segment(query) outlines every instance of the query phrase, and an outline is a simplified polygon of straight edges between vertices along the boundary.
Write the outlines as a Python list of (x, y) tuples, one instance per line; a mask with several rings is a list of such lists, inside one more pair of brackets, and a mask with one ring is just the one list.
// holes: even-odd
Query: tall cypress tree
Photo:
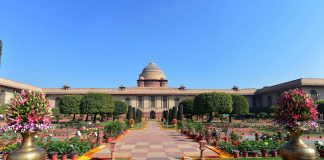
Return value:
[(132, 113), (133, 111), (132, 119), (136, 120), (136, 111), (135, 107), (132, 107)]
[(172, 120), (175, 119), (177, 119), (177, 107), (174, 106), (172, 110)]
[(178, 112), (177, 119), (181, 121), (183, 118), (183, 105), (179, 105), (178, 110)]

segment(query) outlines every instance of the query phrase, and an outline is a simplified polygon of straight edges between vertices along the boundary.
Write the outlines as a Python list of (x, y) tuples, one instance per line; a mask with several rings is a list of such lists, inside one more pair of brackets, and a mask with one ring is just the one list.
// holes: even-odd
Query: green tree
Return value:
[(107, 94), (95, 93), (90, 93), (82, 97), (81, 105), (80, 109), (81, 113), (86, 114), (94, 114), (94, 118), (93, 120), (95, 124), (97, 114), (104, 113), (108, 114), (112, 114), (114, 110), (114, 102), (112, 96)]
[(133, 114), (132, 119), (136, 120), (136, 111), (135, 107), (132, 107), (132, 114), (133, 112), (132, 116)]
[(60, 108), (56, 107), (52, 108), (51, 111), (54, 118), (55, 116), (56, 122), (59, 122), (59, 119), (61, 119), (60, 110)]
[(196, 110), (195, 112), (202, 114), (204, 114), (209, 113), (210, 117), (207, 122), (211, 122), (214, 116), (213, 114), (214, 112), (217, 116), (220, 114), (228, 114), (232, 112), (232, 107), (233, 101), (232, 103), (232, 98), (229, 94), (223, 93), (204, 93), (195, 97), (194, 102), (194, 110)]
[(245, 96), (239, 95), (231, 95), (233, 103), (233, 109), (231, 113), (233, 114), (237, 114), (239, 115), (244, 114), (248, 114), (249, 112), (249, 105), (248, 101)]
[(177, 118), (180, 122), (183, 118), (183, 106), (181, 105), (179, 105), (178, 110)]
[(175, 119), (177, 119), (177, 107), (174, 106), (172, 109), (172, 120)]
[(133, 118), (132, 111), (132, 107), (130, 106), (128, 106), (128, 110), (126, 116), (126, 117), (129, 121), (131, 118), (132, 116)]
[(8, 109), (7, 104), (4, 104), (0, 105), (0, 114), (6, 114)]
[(183, 106), (183, 113), (186, 117), (188, 119), (190, 118), (192, 121), (192, 116), (194, 112), (194, 99), (190, 98), (182, 100), (179, 104), (179, 106)]
[(233, 109), (231, 113), (229, 118), (231, 123), (232, 115), (233, 114), (240, 115), (244, 114), (248, 114), (249, 112), (249, 105), (248, 101), (245, 96), (239, 95), (231, 95), (233, 103)]
[(59, 107), (60, 113), (65, 114), (73, 114), (73, 122), (75, 119), (75, 114), (80, 114), (80, 108), (82, 97), (81, 95), (65, 95), (61, 97)]
[(324, 114), (324, 100), (320, 100), (316, 102), (317, 106), (317, 109), (319, 113)]
[(117, 118), (120, 116), (118, 115), (126, 114), (127, 112), (128, 106), (127, 108), (127, 103), (123, 101), (117, 100), (115, 100), (114, 103), (114, 110), (113, 115), (114, 115), (113, 119)]

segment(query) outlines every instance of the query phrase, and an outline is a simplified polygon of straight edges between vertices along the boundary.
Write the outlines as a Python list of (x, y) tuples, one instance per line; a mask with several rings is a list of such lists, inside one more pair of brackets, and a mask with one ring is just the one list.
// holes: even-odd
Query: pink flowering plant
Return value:
[(295, 89), (293, 90), (285, 91), (285, 92), (281, 94), (278, 100), (278, 106), (276, 114), (276, 118), (275, 122), (280, 125), (286, 126), (288, 128), (295, 130), (299, 130), (306, 127), (311, 127), (315, 128), (317, 127), (317, 123), (316, 122), (318, 113), (315, 105), (313, 99), (309, 96), (301, 89)]
[(1, 128), (5, 131), (8, 130), (12, 130), (16, 133), (27, 132), (32, 132), (37, 131), (46, 130), (50, 129), (51, 125), (51, 121), (50, 117), (51, 117), (49, 100), (45, 96), (42, 92), (30, 91), (29, 92), (22, 90), (21, 93), (15, 93), (13, 98), (9, 101), (8, 105), (7, 120), (8, 126)]

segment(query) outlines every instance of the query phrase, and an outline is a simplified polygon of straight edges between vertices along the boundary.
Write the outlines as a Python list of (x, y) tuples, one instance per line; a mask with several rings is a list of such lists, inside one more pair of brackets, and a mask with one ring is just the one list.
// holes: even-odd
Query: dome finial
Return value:
[(151, 59), (150, 63), (154, 63), (154, 59), (155, 53), (156, 52), (152, 51)]

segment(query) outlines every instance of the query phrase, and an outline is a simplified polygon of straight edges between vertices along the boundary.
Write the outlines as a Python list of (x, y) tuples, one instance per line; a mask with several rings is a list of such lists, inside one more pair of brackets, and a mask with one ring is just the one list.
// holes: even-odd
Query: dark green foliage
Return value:
[(174, 110), (170, 109), (169, 108), (168, 115), (168, 119), (169, 123), (172, 123), (172, 118), (173, 114), (172, 111)]
[(142, 111), (139, 109), (137, 109), (136, 112), (136, 117), (135, 121), (138, 122), (142, 122)]
[(101, 114), (105, 113), (108, 114), (112, 114), (114, 110), (114, 102), (112, 96), (107, 94), (95, 93), (90, 93), (82, 97), (81, 105), (80, 109), (81, 113), (86, 114), (94, 114), (94, 123), (96, 120), (96, 115), (100, 113)]
[(253, 107), (249, 109), (250, 112), (256, 114), (258, 114), (262, 112), (269, 113), (270, 113), (270, 108), (266, 107)]
[(6, 104), (2, 104), (1, 106), (0, 104), (0, 114), (6, 114), (8, 109), (7, 105)]
[(75, 119), (75, 114), (79, 114), (80, 112), (80, 108), (82, 97), (81, 95), (65, 95), (61, 97), (59, 106), (60, 112), (60, 113), (65, 114), (74, 114), (73, 117), (73, 122)]
[(60, 118), (61, 114), (60, 116), (60, 109), (57, 107), (52, 108), (51, 111), (54, 118), (55, 116), (56, 121), (58, 122)]
[(241, 143), (237, 145), (231, 144), (233, 143), (224, 142), (220, 142), (219, 145), (222, 149), (223, 150), (227, 152), (232, 154), (233, 150), (238, 150), (242, 153), (244, 151), (250, 152), (255, 150), (260, 152), (263, 148), (264, 149), (268, 152), (271, 150), (276, 150), (281, 146), (283, 142), (279, 142), (275, 141), (271, 140), (273, 141), (244, 141)]
[(126, 116), (126, 117), (129, 121), (131, 118), (132, 116), (133, 118), (132, 111), (133, 111), (131, 106), (128, 106), (128, 110)]
[(113, 102), (115, 103), (114, 107), (114, 113), (113, 111), (114, 116), (118, 116), (124, 114), (128, 113), (127, 112), (127, 106), (126, 102), (117, 100)]
[[(81, 141), (76, 137), (70, 138), (72, 139), (61, 141), (53, 141), (49, 143), (48, 144), (48, 153), (50, 154), (54, 152), (58, 152), (58, 155), (61, 156), (66, 153), (71, 156), (72, 151), (76, 151), (78, 154), (80, 156), (87, 152), (92, 148), (92, 144), (91, 142), (87, 142)], [(37, 144), (39, 144), (38, 142)]]
[(237, 115), (245, 114), (249, 113), (249, 105), (248, 101), (245, 96), (239, 95), (231, 95), (233, 103), (233, 107), (232, 114), (239, 114)]
[(192, 115), (194, 111), (194, 99), (190, 98), (186, 99), (185, 99), (180, 102), (179, 105), (180, 107), (182, 104), (183, 108), (183, 114), (188, 115)]
[(109, 122), (105, 125), (104, 130), (108, 135), (110, 137), (115, 137), (122, 133), (126, 128), (127, 127), (126, 123), (118, 121), (111, 121), (113, 122)]
[(183, 106), (181, 105), (179, 105), (178, 110), (177, 119), (181, 121), (183, 118)]
[(227, 114), (232, 112), (232, 107), (233, 101), (232, 103), (232, 98), (229, 94), (223, 93), (204, 93), (195, 97), (194, 102), (194, 112), (197, 114), (201, 114), (210, 113), (214, 112), (218, 114)]
[(317, 108), (318, 112), (323, 114), (324, 112), (324, 100), (320, 100), (318, 101), (317, 102)]
[(175, 119), (177, 119), (177, 107), (174, 106), (172, 109), (172, 120)]
[(163, 119), (167, 120), (168, 114), (168, 110), (164, 110), (162, 113), (162, 115)]
[(132, 107), (132, 119), (134, 119), (135, 121), (136, 117), (136, 111), (135, 107)]

